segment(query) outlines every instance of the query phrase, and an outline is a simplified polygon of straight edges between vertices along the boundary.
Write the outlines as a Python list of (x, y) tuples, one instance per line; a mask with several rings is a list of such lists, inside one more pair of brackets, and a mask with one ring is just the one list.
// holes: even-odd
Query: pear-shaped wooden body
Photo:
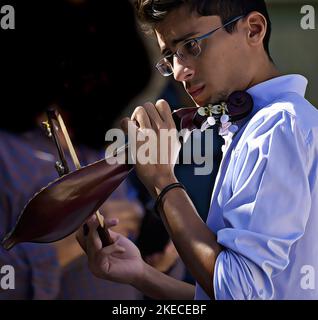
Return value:
[(125, 164), (115, 164), (110, 165), (104, 159), (95, 163), (70, 173), (56, 180), (43, 189), (30, 200), (19, 217), (15, 227), (12, 232), (5, 237), (2, 243), (3, 247), (8, 250), (18, 243), (23, 242), (33, 242), (46, 243), (56, 241), (63, 238), (77, 230), (82, 223), (92, 214), (96, 212), (112, 193), (128, 175), (133, 167)]

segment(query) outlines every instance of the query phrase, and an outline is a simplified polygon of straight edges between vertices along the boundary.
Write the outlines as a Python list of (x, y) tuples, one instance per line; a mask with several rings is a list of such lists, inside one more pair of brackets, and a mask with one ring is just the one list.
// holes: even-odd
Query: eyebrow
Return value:
[[(192, 37), (196, 34), (198, 34), (198, 32), (192, 32), (188, 33), (179, 38), (172, 40), (172, 41), (173, 46), (175, 46), (179, 43), (185, 41), (183, 40), (187, 40), (187, 39)], [(163, 48), (161, 52), (162, 55), (166, 55), (169, 50), (170, 52), (169, 48)]]

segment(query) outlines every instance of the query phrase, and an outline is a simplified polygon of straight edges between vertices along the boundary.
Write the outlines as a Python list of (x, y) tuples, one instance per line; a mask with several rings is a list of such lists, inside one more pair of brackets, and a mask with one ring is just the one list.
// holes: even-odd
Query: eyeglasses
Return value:
[(163, 76), (167, 77), (173, 74), (173, 57), (175, 56), (181, 60), (185, 62), (192, 57), (196, 58), (201, 54), (202, 50), (199, 42), (204, 39), (208, 38), (210, 36), (218, 30), (223, 28), (235, 22), (244, 17), (244, 15), (236, 17), (231, 20), (223, 25), (199, 37), (193, 38), (186, 41), (179, 47), (175, 53), (172, 53), (165, 56), (156, 64), (156, 67)]

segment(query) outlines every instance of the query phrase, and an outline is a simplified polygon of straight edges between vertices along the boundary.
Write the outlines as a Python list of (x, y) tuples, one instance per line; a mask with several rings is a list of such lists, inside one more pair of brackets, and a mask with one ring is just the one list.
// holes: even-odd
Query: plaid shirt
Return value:
[[(139, 292), (130, 286), (110, 282), (95, 278), (88, 269), (86, 256), (76, 259), (63, 269), (59, 265), (55, 247), (50, 244), (43, 244), (23, 243), (15, 246), (9, 253), (0, 246), (0, 268), (4, 265), (12, 265), (15, 270), (15, 290), (0, 290), (0, 299), (136, 299), (140, 297)], [(43, 132), (39, 129), (19, 135), (0, 131), (0, 239), (12, 229), (22, 209), (33, 194), (58, 177), (54, 167), (57, 153), (53, 142), (46, 137)], [(81, 147), (77, 151), (83, 165), (94, 162), (104, 156), (87, 148)], [(116, 191), (112, 197), (135, 199), (137, 193), (124, 182)]]

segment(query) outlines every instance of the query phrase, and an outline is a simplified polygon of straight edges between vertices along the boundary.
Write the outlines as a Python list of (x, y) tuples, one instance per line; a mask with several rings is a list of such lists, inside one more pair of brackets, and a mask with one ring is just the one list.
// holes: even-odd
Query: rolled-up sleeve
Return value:
[(294, 117), (285, 111), (281, 111), (268, 118), (260, 118), (258, 124), (246, 129), (240, 151), (236, 153), (235, 163), (232, 173), (231, 195), (223, 207), (223, 219), (226, 227), (217, 232), (217, 240), (224, 248), (217, 258), (214, 271), (214, 291), (216, 299), (271, 299), (275, 295), (272, 279), (288, 266), (291, 247), (304, 233), (310, 210), (311, 200), (307, 168), (307, 149), (306, 138), (298, 127)]

